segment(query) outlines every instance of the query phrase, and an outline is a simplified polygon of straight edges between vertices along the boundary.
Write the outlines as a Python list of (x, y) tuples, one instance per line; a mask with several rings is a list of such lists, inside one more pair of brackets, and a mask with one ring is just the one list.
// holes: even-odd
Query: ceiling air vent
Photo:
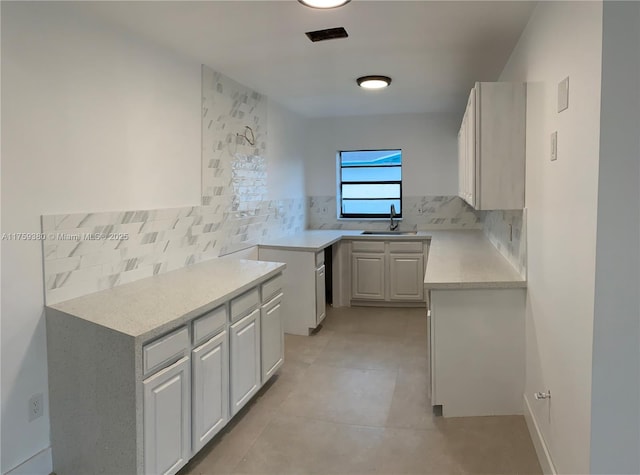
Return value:
[(333, 28), (308, 32), (305, 33), (308, 38), (313, 42), (316, 42), (329, 40), (343, 38), (347, 38), (348, 34), (344, 27), (336, 27), (338, 28)]

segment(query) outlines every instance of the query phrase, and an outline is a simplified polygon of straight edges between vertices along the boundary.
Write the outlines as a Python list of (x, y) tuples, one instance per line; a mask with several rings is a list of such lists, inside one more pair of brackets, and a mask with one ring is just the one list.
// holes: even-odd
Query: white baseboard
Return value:
[(51, 446), (39, 452), (16, 467), (6, 473), (5, 475), (48, 475), (53, 472)]
[(548, 448), (538, 424), (536, 420), (526, 395), (524, 395), (524, 414), (527, 426), (536, 451), (537, 456), (542, 469), (543, 473), (547, 475), (558, 475), (554, 465)]

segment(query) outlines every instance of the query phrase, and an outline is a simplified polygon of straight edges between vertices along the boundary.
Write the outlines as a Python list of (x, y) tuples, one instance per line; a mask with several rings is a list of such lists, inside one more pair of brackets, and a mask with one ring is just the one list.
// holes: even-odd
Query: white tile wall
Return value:
[(483, 217), (484, 225), (484, 232), (487, 237), (503, 256), (520, 272), (523, 277), (526, 277), (527, 250), (526, 245), (526, 210), (511, 210), (507, 211), (499, 210), (485, 212)]

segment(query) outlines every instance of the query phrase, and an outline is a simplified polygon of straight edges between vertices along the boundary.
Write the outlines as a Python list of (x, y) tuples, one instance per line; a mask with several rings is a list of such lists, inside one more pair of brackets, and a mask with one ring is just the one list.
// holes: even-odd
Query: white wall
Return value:
[(640, 2), (622, 2), (606, 1), (604, 5), (601, 122), (596, 275), (593, 357), (591, 451), (591, 473), (640, 473), (640, 214)]
[(306, 143), (305, 139), (306, 125), (308, 120), (288, 110), (276, 102), (269, 99), (268, 104), (268, 126), (267, 145), (268, 173), (267, 177), (268, 199), (305, 198), (305, 164), (303, 158), (305, 151)]
[(371, 116), (309, 119), (308, 124), (308, 143), (306, 161), (306, 191), (308, 196), (328, 196), (336, 194), (336, 152), (343, 150), (376, 149), (392, 149), (399, 148), (403, 150), (403, 195), (408, 196), (445, 195), (457, 195), (457, 134), (461, 119), (456, 115), (403, 114)]
[[(541, 2), (536, 8), (500, 79), (527, 82), (526, 188), (528, 267), (528, 290), (526, 314), (526, 396), (559, 473), (589, 473), (591, 367), (593, 324), (600, 119), (601, 54), (602, 48), (602, 2)], [(557, 84), (568, 75), (570, 79), (569, 110), (557, 113)], [(558, 130), (558, 161), (549, 161), (550, 133)], [(546, 402), (534, 401), (533, 392), (551, 389), (552, 399)]]
[[(179, 58), (127, 34), (76, 14), (72, 4), (2, 2), (2, 232), (37, 232), (40, 228), (39, 215), (87, 211), (141, 209), (200, 204), (200, 65)], [(29, 423), (27, 419), (27, 401), (33, 393), (47, 393), (46, 349), (43, 310), (42, 257), (40, 243), (2, 241), (2, 474), (50, 445), (48, 415)]]

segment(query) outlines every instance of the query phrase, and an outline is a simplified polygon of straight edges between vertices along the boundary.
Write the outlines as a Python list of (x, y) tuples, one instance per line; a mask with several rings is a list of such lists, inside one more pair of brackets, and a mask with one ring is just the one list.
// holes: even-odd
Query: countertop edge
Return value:
[(361, 231), (354, 231), (359, 234), (353, 234), (354, 230), (335, 230), (336, 236), (328, 239), (315, 246), (280, 243), (273, 243), (257, 244), (258, 248), (280, 250), (316, 252), (320, 251), (342, 240), (377, 240), (375, 241), (386, 240), (403, 241), (428, 240), (432, 239), (432, 235), (424, 231), (418, 232), (417, 234), (401, 235), (367, 234), (360, 234)]
[(303, 246), (289, 245), (281, 244), (283, 245), (273, 244), (258, 244), (258, 248), (265, 249), (285, 250), (294, 251), (306, 251), (317, 252), (322, 250), (330, 246), (343, 239), (343, 236), (338, 236), (335, 238), (324, 242), (319, 246)]
[(484, 281), (470, 282), (459, 282), (433, 283), (425, 282), (424, 285), (425, 290), (462, 290), (485, 289), (519, 289), (517, 288), (526, 289), (527, 287), (527, 282), (523, 280), (521, 281), (498, 281), (488, 282)]
[(346, 235), (342, 237), (342, 239), (349, 240), (369, 240), (384, 241), (388, 240), (399, 241), (410, 241), (421, 240), (423, 241), (432, 239), (432, 235), (425, 233), (422, 234), (418, 233), (419, 234), (399, 235), (368, 234), (364, 235)]

